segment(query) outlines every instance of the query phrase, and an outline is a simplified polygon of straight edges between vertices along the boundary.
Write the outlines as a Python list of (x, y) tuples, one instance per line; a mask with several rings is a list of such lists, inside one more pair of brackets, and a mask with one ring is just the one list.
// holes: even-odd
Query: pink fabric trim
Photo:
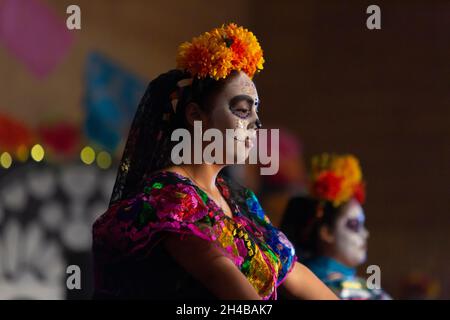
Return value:
[(286, 273), (284, 277), (284, 278), (281, 279), (277, 286), (277, 288), (285, 281), (287, 277), (294, 267), (296, 263), (298, 260), (297, 256), (294, 256), (292, 263), (289, 269)]

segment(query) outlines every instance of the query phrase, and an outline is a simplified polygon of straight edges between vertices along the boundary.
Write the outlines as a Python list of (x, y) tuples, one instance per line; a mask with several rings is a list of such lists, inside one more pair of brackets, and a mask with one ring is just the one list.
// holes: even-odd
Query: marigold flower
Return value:
[(331, 201), (336, 207), (354, 197), (361, 205), (365, 200), (365, 186), (362, 180), (362, 173), (358, 159), (352, 155), (338, 155), (325, 153), (318, 156), (313, 157), (312, 162), (312, 188), (311, 192), (313, 196), (321, 200)]
[(312, 188), (312, 192), (315, 197), (326, 200), (330, 201), (334, 201), (341, 189), (342, 177), (337, 176), (334, 172), (328, 171), (323, 171), (318, 177), (314, 183)]
[(247, 29), (238, 27), (234, 22), (214, 29), (199, 36), (192, 39), (191, 42), (185, 42), (180, 45), (178, 49), (178, 53), (176, 58), (177, 68), (188, 71), (191, 75), (200, 78), (210, 77), (218, 80), (222, 78), (226, 78), (232, 71), (244, 71), (251, 79), (258, 72), (263, 69), (264, 58), (263, 57), (263, 52), (257, 39), (254, 34)]

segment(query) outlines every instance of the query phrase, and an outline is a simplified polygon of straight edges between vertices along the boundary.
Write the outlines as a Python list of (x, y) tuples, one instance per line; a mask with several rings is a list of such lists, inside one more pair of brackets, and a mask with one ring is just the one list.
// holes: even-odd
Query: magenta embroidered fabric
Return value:
[(213, 243), (239, 268), (263, 299), (276, 299), (278, 287), (292, 268), (296, 260), (295, 250), (284, 234), (272, 225), (262, 209), (254, 193), (221, 177), (217, 177), (217, 185), (233, 212), (232, 218), (225, 215), (218, 205), (189, 179), (172, 172), (159, 172), (148, 178), (141, 193), (130, 199), (124, 200), (113, 205), (93, 225), (93, 244), (95, 279), (95, 298), (134, 298), (179, 299), (211, 298), (212, 296), (204, 286), (196, 281), (175, 262), (160, 244), (167, 232), (192, 235)]

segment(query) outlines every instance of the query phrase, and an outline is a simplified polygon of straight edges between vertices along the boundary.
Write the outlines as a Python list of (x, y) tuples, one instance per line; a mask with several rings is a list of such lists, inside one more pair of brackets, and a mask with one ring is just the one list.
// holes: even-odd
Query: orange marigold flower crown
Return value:
[(176, 60), (177, 64), (177, 68), (188, 71), (193, 77), (202, 78), (210, 77), (216, 80), (227, 77), (233, 71), (244, 71), (251, 79), (258, 72), (263, 69), (264, 58), (263, 57), (263, 52), (257, 39), (253, 33), (248, 30), (233, 23), (229, 23), (221, 26), (192, 39), (190, 42), (184, 42), (179, 46)]
[(310, 192), (313, 197), (322, 201), (330, 201), (336, 207), (348, 201), (353, 198), (357, 200), (362, 205), (365, 200), (365, 184), (362, 178), (362, 171), (358, 159), (352, 155), (340, 155), (324, 153), (320, 155), (313, 157), (312, 161), (311, 176), (311, 188)]

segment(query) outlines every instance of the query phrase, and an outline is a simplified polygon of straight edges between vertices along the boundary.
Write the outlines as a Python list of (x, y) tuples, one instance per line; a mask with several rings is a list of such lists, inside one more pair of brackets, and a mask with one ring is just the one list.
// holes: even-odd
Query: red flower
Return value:
[(208, 211), (202, 200), (198, 195), (193, 187), (184, 185), (166, 185), (159, 189), (152, 189), (150, 200), (150, 204), (156, 211), (159, 218), (163, 220), (166, 219), (172, 219), (177, 221), (190, 222), (195, 222), (208, 214)]
[(343, 178), (336, 176), (335, 172), (327, 171), (323, 171), (318, 177), (314, 183), (312, 189), (314, 196), (320, 199), (328, 200), (329, 201), (333, 201), (337, 196), (341, 189), (342, 182)]
[(365, 184), (364, 183), (360, 183), (355, 186), (354, 194), (354, 198), (361, 204), (364, 204), (366, 196)]

